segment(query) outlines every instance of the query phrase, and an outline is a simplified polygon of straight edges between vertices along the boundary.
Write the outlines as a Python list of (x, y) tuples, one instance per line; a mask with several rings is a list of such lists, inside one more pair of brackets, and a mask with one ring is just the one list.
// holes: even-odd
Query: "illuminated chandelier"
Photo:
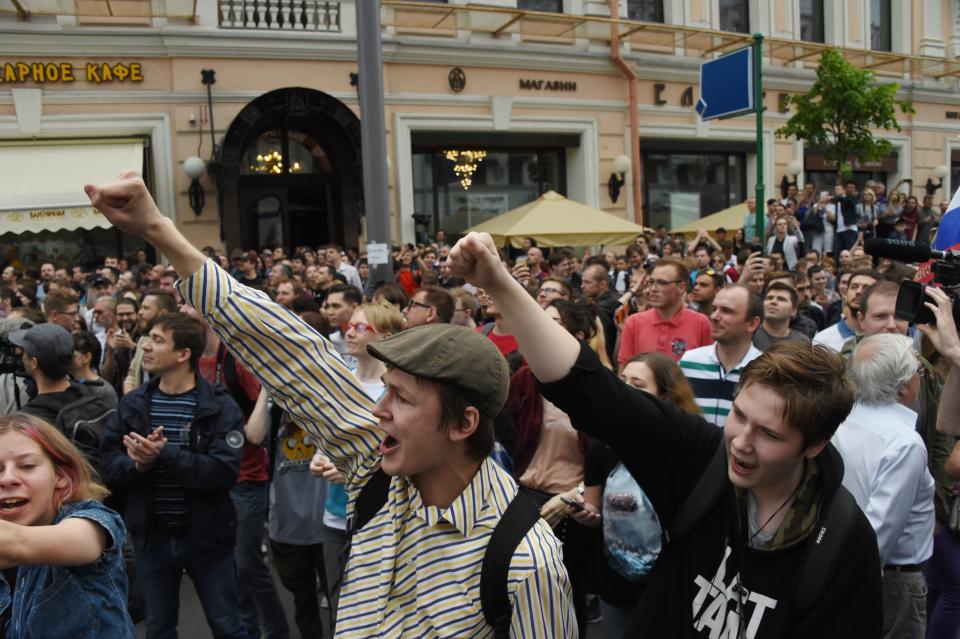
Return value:
[[(257, 164), (251, 164), (249, 168), (252, 172), (260, 174), (282, 174), (284, 171), (283, 156), (279, 151), (274, 150), (265, 154), (258, 154), (256, 157)], [(291, 174), (300, 172), (302, 168), (300, 162), (294, 162), (290, 169)]]
[(480, 162), (487, 157), (487, 152), (482, 150), (446, 150), (444, 153), (446, 158), (455, 164), (453, 168), (455, 174), (459, 179), (462, 186), (466, 191), (472, 184), (472, 178), (477, 169)]

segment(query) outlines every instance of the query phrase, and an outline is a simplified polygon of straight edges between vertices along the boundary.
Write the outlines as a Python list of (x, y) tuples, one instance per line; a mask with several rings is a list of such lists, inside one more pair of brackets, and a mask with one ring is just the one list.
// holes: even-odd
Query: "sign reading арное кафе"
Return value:
[(80, 81), (96, 84), (111, 82), (127, 82), (138, 83), (144, 81), (142, 64), (137, 62), (88, 62), (82, 65), (76, 65), (70, 62), (31, 62), (16, 61), (12, 62), (0, 62), (0, 84), (14, 84), (27, 83), (46, 84), (69, 83)]

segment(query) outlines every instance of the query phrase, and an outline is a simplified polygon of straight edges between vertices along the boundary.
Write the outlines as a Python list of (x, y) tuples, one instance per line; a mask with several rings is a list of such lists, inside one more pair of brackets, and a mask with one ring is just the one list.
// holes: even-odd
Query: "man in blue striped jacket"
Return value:
[[(492, 637), (495, 631), (485, 620), (480, 605), (480, 565), (493, 530), (518, 490), (516, 482), (489, 457), (492, 441), (492, 418), (506, 399), (506, 363), (482, 335), (454, 326), (420, 328), (414, 338), (401, 334), (378, 343), (374, 354), (388, 363), (385, 395), (374, 407), (362, 387), (327, 340), (259, 291), (242, 286), (185, 240), (171, 220), (160, 213), (141, 179), (134, 173), (125, 173), (108, 185), (85, 187), (93, 205), (121, 230), (143, 237), (168, 258), (181, 276), (180, 290), (230, 349), (256, 376), (294, 420), (315, 437), (321, 450), (347, 478), (348, 517), (353, 514), (360, 490), (381, 468), (391, 478), (386, 501), (369, 522), (354, 534), (339, 601), (336, 630), (340, 638), (399, 637)], [(512, 610), (510, 637), (577, 637), (570, 585), (561, 558), (560, 544), (544, 521), (538, 521), (518, 545), (509, 567), (507, 588)]]

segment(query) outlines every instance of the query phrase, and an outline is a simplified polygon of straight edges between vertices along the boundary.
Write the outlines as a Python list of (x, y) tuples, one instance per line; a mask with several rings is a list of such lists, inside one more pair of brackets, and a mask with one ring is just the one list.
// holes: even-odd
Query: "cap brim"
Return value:
[(7, 338), (10, 343), (21, 348), (25, 346), (24, 340), (25, 336), (29, 329), (19, 329), (21, 330), (14, 331), (8, 334)]

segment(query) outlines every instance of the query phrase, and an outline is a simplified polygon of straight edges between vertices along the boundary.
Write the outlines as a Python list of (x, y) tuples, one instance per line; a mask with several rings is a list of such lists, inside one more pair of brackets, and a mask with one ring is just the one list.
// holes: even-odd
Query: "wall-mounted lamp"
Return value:
[(620, 191), (625, 183), (625, 174), (630, 171), (632, 166), (630, 158), (625, 155), (617, 155), (613, 161), (613, 171), (608, 181), (608, 192), (612, 203), (616, 203), (619, 197)]
[(934, 170), (934, 175), (938, 178), (938, 182), (934, 183), (932, 179), (928, 178), (925, 187), (926, 195), (933, 196), (937, 190), (943, 187), (943, 181), (949, 172), (948, 168), (944, 165), (938, 165)]
[(205, 203), (205, 195), (204, 190), (199, 181), (206, 171), (206, 166), (204, 162), (200, 157), (194, 156), (190, 156), (184, 160), (183, 167), (184, 173), (191, 179), (191, 183), (188, 189), (188, 194), (190, 206), (196, 216), (200, 215)]

